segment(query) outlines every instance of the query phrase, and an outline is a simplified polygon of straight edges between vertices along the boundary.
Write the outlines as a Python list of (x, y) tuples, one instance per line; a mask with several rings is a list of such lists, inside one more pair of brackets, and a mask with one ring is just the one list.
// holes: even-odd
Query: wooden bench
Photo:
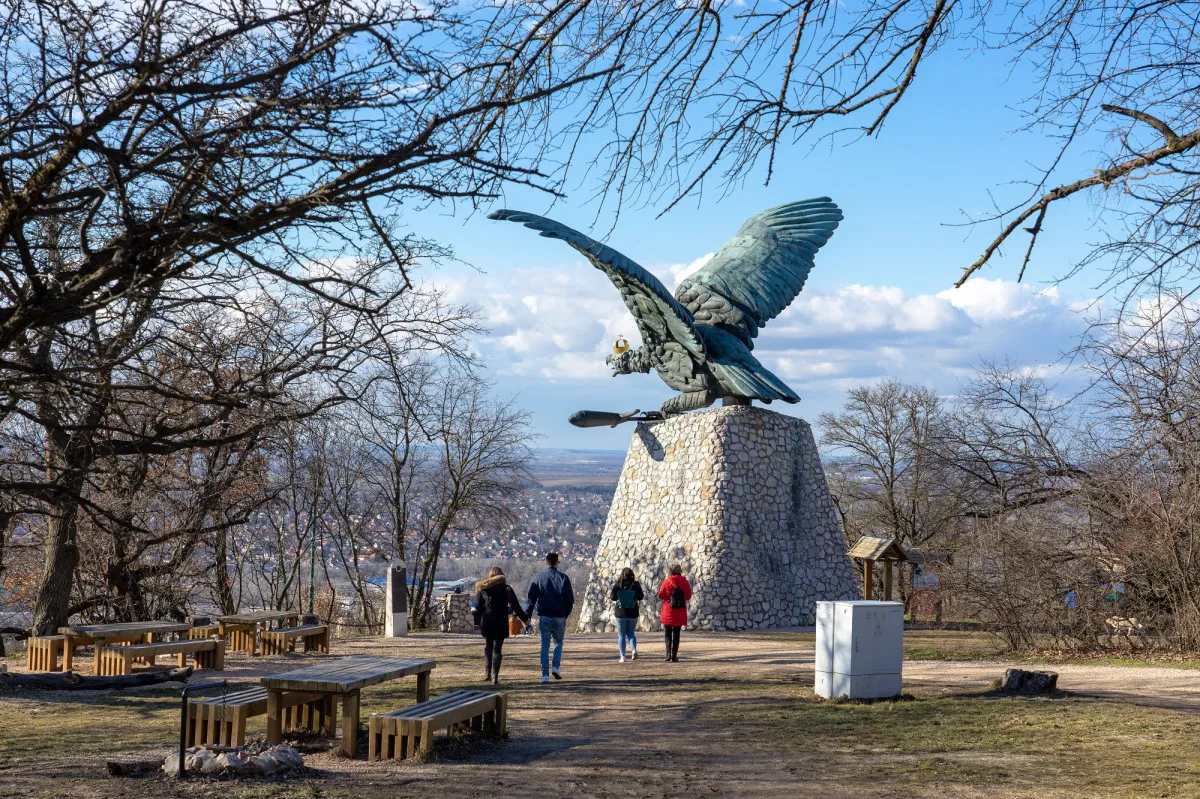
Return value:
[(58, 659), (64, 651), (65, 635), (51, 635), (47, 636), (28, 637), (27, 642), (27, 667), (29, 671), (43, 671), (54, 672), (60, 670)]
[(186, 640), (167, 642), (124, 645), (109, 645), (104, 647), (101, 654), (99, 675), (104, 676), (118, 676), (131, 674), (134, 659), (141, 659), (153, 666), (155, 656), (174, 654), (178, 656), (178, 664), (182, 669), (186, 664), (186, 655), (192, 653), (196, 668), (203, 669), (224, 670), (224, 646), (222, 641), (214, 638), (201, 640)]
[[(268, 690), (262, 686), (235, 690), (228, 694), (188, 700), (187, 746), (208, 745), (241, 746), (245, 745), (246, 723), (248, 718), (267, 714)], [(332, 736), (336, 722), (334, 698), (326, 694), (298, 692), (283, 692), (283, 729), (290, 730), (321, 731), (323, 735)]]
[(192, 627), (188, 632), (188, 638), (192, 640), (198, 640), (207, 639), (219, 636), (219, 626), (215, 624)]
[(329, 653), (329, 628), (325, 625), (315, 624), (266, 630), (262, 631), (262, 655), (284, 654), (289, 651), (294, 651), (297, 639), (303, 640), (303, 652), (318, 651), (324, 653)]
[(418, 752), (427, 752), (433, 747), (433, 733), (440, 729), (450, 730), (459, 726), (477, 731), (488, 730), (502, 736), (506, 730), (506, 694), (466, 690), (457, 690), (415, 705), (385, 714), (375, 714), (370, 717), (368, 760), (401, 759), (414, 756)]
[(223, 633), (228, 637), (228, 643), (230, 651), (242, 651), (257, 655), (257, 624), (229, 624), (222, 625)]

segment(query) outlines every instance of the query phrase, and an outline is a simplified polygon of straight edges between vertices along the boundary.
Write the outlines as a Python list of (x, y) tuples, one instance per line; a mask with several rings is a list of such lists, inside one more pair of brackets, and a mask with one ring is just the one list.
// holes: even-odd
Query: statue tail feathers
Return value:
[(799, 401), (799, 396), (781, 380), (755, 360), (751, 362), (710, 361), (708, 367), (724, 389), (745, 397), (766, 401), (781, 400), (791, 403)]

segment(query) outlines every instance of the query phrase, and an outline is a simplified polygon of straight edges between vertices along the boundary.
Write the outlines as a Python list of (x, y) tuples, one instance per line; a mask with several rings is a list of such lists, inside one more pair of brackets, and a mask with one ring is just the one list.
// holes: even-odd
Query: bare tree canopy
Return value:
[[(983, 43), (1010, 53), (1021, 74), (1037, 78), (1024, 109), (1033, 128), (1061, 137), (1061, 156), (1030, 177), (1028, 199), (997, 211), (1002, 231), (961, 278), (974, 274), (1027, 228), (1028, 262), (1050, 206), (1086, 190), (1127, 215), (1125, 227), (1094, 255), (1111, 255), (1117, 281), (1193, 268), (1195, 147), (1200, 141), (1195, 42), (1196, 8), (1180, 1), (1142, 6), (887, 0), (854, 4), (621, 0), (617, 2), (420, 4), (403, 0), (251, 2), (102, 4), (17, 0), (0, 22), (0, 135), (0, 353), (28, 329), (78, 319), (120, 296), (207, 264), (249, 266), (341, 303), (340, 276), (307, 265), (370, 239), (403, 262), (413, 241), (394, 224), (401, 204), (488, 198), (509, 181), (561, 192), (573, 163), (603, 197), (617, 203), (656, 201), (668, 207), (713, 181), (728, 186), (762, 165), (769, 181), (780, 146), (841, 131), (876, 134), (913, 85), (940, 47)], [(70, 219), (71, 241), (54, 267), (37, 257), (30, 227), (47, 218)], [(1101, 142), (1096, 172), (1055, 184), (1066, 152)], [(371, 308), (389, 298), (369, 293), (356, 300)]]

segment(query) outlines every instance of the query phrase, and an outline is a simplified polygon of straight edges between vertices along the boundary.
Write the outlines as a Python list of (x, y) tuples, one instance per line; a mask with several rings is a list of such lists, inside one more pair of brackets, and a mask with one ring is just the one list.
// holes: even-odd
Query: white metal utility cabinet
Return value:
[(898, 602), (864, 601), (818, 601), (816, 605), (816, 644), (814, 689), (818, 696), (826, 698), (883, 698), (900, 696), (902, 683), (903, 621), (903, 604)]

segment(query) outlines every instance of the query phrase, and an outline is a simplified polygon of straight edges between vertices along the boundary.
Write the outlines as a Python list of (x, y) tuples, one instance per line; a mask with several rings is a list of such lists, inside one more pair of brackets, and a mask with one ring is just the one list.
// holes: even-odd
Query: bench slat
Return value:
[(301, 626), (280, 628), (264, 631), (265, 634), (278, 635), (282, 635), (286, 637), (299, 637), (304, 635), (322, 631), (327, 628), (325, 625), (305, 625)]
[(415, 705), (386, 713), (372, 715), (369, 725), (369, 759), (401, 759), (416, 754), (417, 750), (427, 751), (432, 747), (434, 731), (469, 722), (472, 729), (481, 730), (490, 727), (499, 734), (504, 735), (507, 715), (506, 711), (507, 699), (505, 694), (466, 690), (457, 690)]
[(134, 655), (175, 654), (183, 652), (205, 651), (214, 648), (221, 643), (215, 639), (196, 639), (190, 640), (152, 643), (107, 645), (105, 649), (117, 652), (130, 653)]
[(443, 709), (482, 698), (496, 695), (479, 691), (465, 690), (457, 690), (412, 706), (402, 708), (380, 715), (390, 718), (418, 719), (426, 717), (430, 713), (435, 713)]

